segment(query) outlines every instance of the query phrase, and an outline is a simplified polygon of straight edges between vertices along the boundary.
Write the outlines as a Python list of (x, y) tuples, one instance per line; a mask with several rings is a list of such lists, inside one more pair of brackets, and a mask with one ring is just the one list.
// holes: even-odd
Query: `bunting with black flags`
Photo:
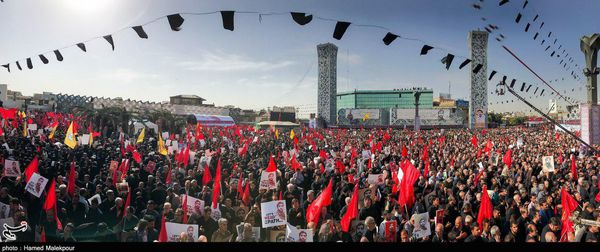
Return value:
[(446, 65), (446, 69), (449, 70), (451, 64), (454, 58), (454, 55), (453, 55), (449, 53), (446, 56), (441, 59), (441, 62)]
[(180, 31), (181, 29), (181, 28), (182, 23), (183, 25), (184, 19), (180, 14), (173, 14), (167, 16), (168, 22), (170, 26), (173, 31)]
[(221, 13), (223, 24), (223, 28), (227, 30), (233, 31), (234, 29), (234, 11), (223, 11), (219, 12)]
[(131, 28), (136, 32), (139, 37), (144, 39), (148, 39), (148, 36), (144, 30), (142, 26), (135, 26)]
[(333, 35), (333, 38), (340, 40), (343, 36), (347, 29), (351, 23), (349, 22), (338, 21), (336, 24)]
[(420, 55), (425, 55), (427, 54), (429, 50), (430, 50), (434, 48), (428, 45), (424, 45), (421, 50)]
[(291, 13), (292, 18), (297, 24), (301, 25), (305, 25), (311, 22), (313, 18), (313, 16), (311, 15), (306, 15), (306, 13), (292, 12)]

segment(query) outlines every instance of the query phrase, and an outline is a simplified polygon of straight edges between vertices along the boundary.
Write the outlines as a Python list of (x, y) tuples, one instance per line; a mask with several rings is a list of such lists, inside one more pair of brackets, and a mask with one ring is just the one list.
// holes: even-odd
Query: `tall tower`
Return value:
[[(488, 33), (484, 31), (470, 31), (468, 37), (468, 45), (470, 50), (471, 68), (471, 84), (469, 110), (469, 126), (471, 129), (476, 128), (487, 128), (487, 120), (488, 110), (487, 106), (488, 101), (487, 96), (487, 53)], [(473, 73), (473, 69), (479, 64), (483, 65), (478, 73)]]
[(328, 43), (317, 45), (319, 70), (318, 89), (318, 104), (317, 111), (318, 117), (322, 119), (327, 125), (335, 125), (337, 122), (337, 108), (336, 104), (337, 84), (336, 75), (337, 77), (337, 52), (338, 48), (334, 44)]

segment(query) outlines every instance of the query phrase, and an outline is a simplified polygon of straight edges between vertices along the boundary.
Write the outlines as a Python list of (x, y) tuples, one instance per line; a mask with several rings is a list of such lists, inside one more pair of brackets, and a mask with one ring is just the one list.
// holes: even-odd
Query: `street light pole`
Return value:
[(419, 131), (420, 130), (420, 126), (419, 107), (419, 101), (421, 93), (420, 91), (416, 91), (414, 92), (415, 102), (415, 112), (414, 129), (415, 131)]

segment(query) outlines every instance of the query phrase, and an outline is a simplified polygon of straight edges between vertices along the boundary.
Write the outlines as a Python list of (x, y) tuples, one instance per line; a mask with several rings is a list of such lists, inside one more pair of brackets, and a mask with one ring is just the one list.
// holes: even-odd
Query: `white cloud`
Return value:
[(130, 69), (126, 68), (119, 68), (113, 72), (109, 73), (105, 76), (109, 79), (116, 82), (131, 83), (137, 81), (144, 80), (157, 79), (161, 76), (160, 75), (140, 72)]
[(226, 72), (237, 71), (268, 71), (282, 68), (290, 66), (294, 64), (294, 62), (288, 60), (273, 62), (262, 61), (250, 59), (250, 58), (235, 54), (229, 54), (217, 52), (203, 52), (200, 57), (202, 59), (195, 61), (185, 61), (177, 64), (187, 70), (194, 71), (222, 71)]
[(342, 64), (346, 65), (347, 64), (353, 65), (357, 65), (361, 63), (362, 62), (362, 58), (360, 55), (352, 53), (348, 53), (345, 51), (338, 51), (338, 65)]

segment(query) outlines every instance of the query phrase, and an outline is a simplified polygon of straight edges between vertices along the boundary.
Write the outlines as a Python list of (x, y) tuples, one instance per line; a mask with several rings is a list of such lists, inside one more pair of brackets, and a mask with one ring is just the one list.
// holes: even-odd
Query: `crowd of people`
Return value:
[[(157, 242), (164, 228), (163, 222), (197, 225), (197, 229), (189, 228), (177, 235), (177, 242), (283, 242), (290, 225), (302, 231), (298, 239), (316, 242), (546, 242), (569, 241), (595, 242), (600, 238), (599, 227), (591, 225), (573, 226), (573, 221), (563, 219), (568, 215), (581, 219), (600, 221), (598, 154), (583, 146), (571, 136), (557, 132), (551, 127), (516, 127), (480, 130), (456, 129), (415, 131), (392, 129), (320, 129), (296, 128), (294, 133), (286, 129), (255, 129), (251, 127), (207, 127), (191, 125), (186, 129), (165, 135), (146, 129), (142, 142), (137, 140), (139, 132), (123, 133), (117, 131), (96, 137), (92, 143), (71, 148), (63, 144), (68, 125), (60, 125), (52, 138), (48, 138), (49, 129), (24, 135), (20, 127), (6, 128), (0, 140), (3, 160), (18, 161), (22, 173), (35, 158), (39, 159), (38, 174), (49, 180), (39, 198), (27, 191), (25, 175), (14, 177), (3, 176), (0, 182), (0, 201), (10, 209), (1, 213), (15, 225), (27, 221), (27, 231), (15, 233), (18, 241), (60, 241)], [(263, 228), (261, 218), (261, 203), (282, 199), (286, 204), (276, 206), (287, 214), (287, 225)], [(418, 176), (410, 191), (413, 201), (400, 202), (399, 197), (407, 188), (400, 188), (403, 166), (415, 166)], [(307, 218), (307, 211), (331, 183), (331, 204), (323, 205), (318, 218)], [(275, 189), (260, 189), (260, 179), (272, 158), (276, 167)], [(357, 216), (351, 219), (351, 226), (345, 232), (341, 221), (347, 212), (354, 211), (353, 195), (359, 196)], [(479, 216), (484, 189), (491, 201), (492, 215), (486, 219)], [(564, 194), (572, 195), (578, 206), (565, 213)], [(542, 156), (554, 156), (554, 171), (546, 171)], [(190, 150), (189, 161), (182, 162), (178, 150)], [(55, 192), (55, 208), (47, 209), (47, 198)], [(160, 152), (158, 139), (166, 141), (167, 155)], [(74, 186), (69, 186), (70, 169), (75, 166)], [(373, 182), (368, 175), (380, 175), (383, 180)], [(183, 205), (190, 199), (198, 199), (189, 207)], [(121, 175), (123, 163), (128, 166)], [(76, 136), (81, 139), (83, 129)]]

